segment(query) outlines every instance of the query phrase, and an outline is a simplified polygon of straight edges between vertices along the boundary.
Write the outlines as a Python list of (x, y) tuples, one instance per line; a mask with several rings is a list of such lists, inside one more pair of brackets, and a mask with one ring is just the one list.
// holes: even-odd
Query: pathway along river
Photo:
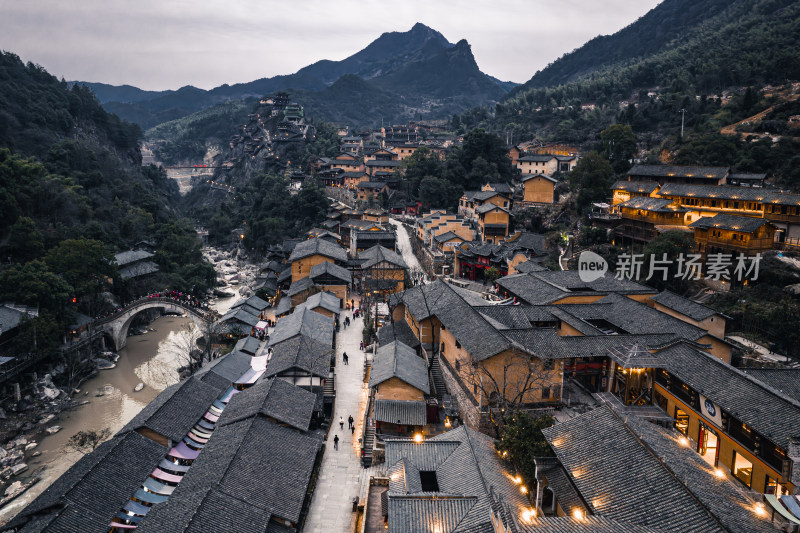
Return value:
[[(109, 429), (112, 435), (118, 431), (163, 390), (168, 386), (178, 382), (177, 368), (181, 366), (180, 357), (176, 355), (173, 339), (187, 327), (193, 327), (191, 318), (164, 316), (151, 323), (148, 327), (153, 330), (143, 335), (129, 337), (126, 348), (119, 351), (120, 357), (115, 368), (101, 371), (96, 376), (80, 385), (81, 392), (74, 397), (89, 400), (89, 404), (64, 411), (51, 423), (64, 426), (60, 432), (43, 438), (36, 449), (41, 452), (41, 456), (28, 460), (30, 471), (34, 471), (44, 466), (40, 481), (29, 490), (0, 510), (0, 525), (14, 516), (53, 483), (57, 478), (82, 457), (80, 452), (70, 451), (66, 445), (70, 437), (80, 431)], [(141, 382), (146, 385), (141, 392), (134, 392), (135, 386)], [(102, 396), (95, 396), (101, 390)]]

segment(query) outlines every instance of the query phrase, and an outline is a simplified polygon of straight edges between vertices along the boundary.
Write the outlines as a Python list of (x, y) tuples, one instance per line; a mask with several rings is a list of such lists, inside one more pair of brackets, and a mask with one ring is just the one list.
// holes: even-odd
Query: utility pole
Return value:
[(678, 111), (682, 114), (681, 125), (681, 132), (680, 137), (682, 141), (684, 134), (684, 122), (686, 110), (682, 108)]

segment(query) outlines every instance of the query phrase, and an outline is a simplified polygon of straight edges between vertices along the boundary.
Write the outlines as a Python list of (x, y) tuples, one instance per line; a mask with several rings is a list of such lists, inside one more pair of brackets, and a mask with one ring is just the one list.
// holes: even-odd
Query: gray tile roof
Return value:
[(724, 533), (719, 521), (711, 517), (690, 491), (646, 448), (609, 407), (601, 407), (542, 431), (573, 482), (586, 502), (590, 502), (593, 513), (646, 526), (660, 527), (667, 530), (685, 533)]
[(729, 171), (729, 167), (680, 166), (672, 165), (640, 165), (633, 166), (628, 172), (628, 176), (639, 176), (670, 177), (674, 176), (681, 177), (704, 178), (707, 179), (718, 180), (726, 176)]
[(702, 304), (693, 301), (687, 298), (678, 295), (670, 291), (665, 291), (658, 294), (651, 296), (652, 300), (670, 309), (686, 316), (698, 322), (710, 317), (718, 313), (714, 310)]
[(295, 336), (302, 334), (328, 346), (333, 346), (334, 330), (334, 319), (320, 314), (305, 308), (295, 309), (295, 312), (278, 320), (270, 339), (270, 347)]
[[(431, 531), (431, 520), (441, 520), (455, 527), (442, 531), (465, 532), (492, 532), (491, 513), (494, 499), (500, 499), (514, 517), (519, 517), (524, 509), (528, 509), (530, 504), (511, 480), (495, 449), (491, 438), (466, 427), (466, 425), (437, 436), (418, 444), (407, 440), (386, 440), (386, 463), (391, 475), (388, 498), (389, 530), (415, 533)], [(439, 492), (433, 493), (421, 492), (420, 471), (435, 471)], [(423, 504), (423, 500), (440, 503)]]
[(112, 517), (118, 512), (166, 453), (167, 449), (134, 431), (115, 437), (99, 446), (96, 450), (82, 458), (25, 508), (6, 527), (22, 524), (33, 518), (41, 518), (41, 514), (56, 510), (56, 506), (67, 507), (51, 519), (36, 520), (27, 531), (46, 531), (55, 533), (80, 531), (90, 533), (107, 531)]
[(146, 518), (137, 529), (140, 533), (221, 533), (225, 532), (240, 533), (266, 530), (270, 517), (269, 512), (246, 503), (229, 495), (214, 489), (208, 489), (174, 495), (166, 502), (154, 506), (149, 512)]
[[(296, 522), (299, 518), (321, 440), (320, 436), (310, 435), (289, 427), (280, 426), (261, 416), (253, 416), (227, 425), (218, 426), (213, 435), (176, 490), (165, 505), (169, 506), (176, 505), (174, 513), (181, 515), (192, 515), (200, 511), (201, 501), (190, 496), (198, 492), (202, 493), (214, 489), (258, 510), (258, 514), (271, 516)], [(227, 518), (231, 524), (247, 519), (233, 514), (234, 509), (221, 510), (221, 518)], [(255, 386), (234, 396), (234, 400), (249, 394)], [(163, 513), (164, 521), (169, 522), (169, 513)], [(160, 532), (157, 526), (144, 531)], [(151, 516), (141, 522), (144, 527)]]
[(170, 387), (160, 394), (158, 398), (144, 409), (127, 424), (119, 433), (123, 434), (141, 427), (145, 427), (176, 442), (181, 440), (203, 415), (211, 404), (220, 395), (220, 389), (193, 376), (181, 383), (176, 387)]
[(769, 220), (761, 218), (731, 215), (732, 214), (719, 213), (712, 217), (703, 217), (688, 225), (693, 228), (709, 229), (713, 228), (751, 233), (754, 232), (763, 226), (770, 223)]
[(368, 268), (385, 261), (402, 268), (407, 268), (407, 266), (401, 255), (385, 247), (377, 245), (359, 253), (359, 260), (362, 260), (362, 268)]
[(438, 242), (446, 242), (452, 239), (459, 239), (463, 241), (464, 239), (457, 234), (451, 231), (447, 232), (436, 236), (435, 235), (434, 240)]
[(649, 195), (659, 187), (659, 183), (650, 181), (636, 181), (618, 180), (611, 186), (612, 190), (620, 190), (630, 192), (644, 193)]
[(247, 312), (241, 308), (236, 308), (228, 311), (218, 322), (223, 323), (231, 321), (238, 321), (250, 326), (255, 326), (259, 320), (257, 316)]
[(618, 207), (628, 208), (654, 212), (685, 212), (686, 209), (679, 207), (667, 207), (674, 202), (670, 199), (645, 196), (635, 197), (619, 204)]
[(309, 276), (296, 281), (292, 283), (287, 292), (287, 295), (291, 297), (297, 294), (299, 294), (309, 289), (314, 286), (314, 280)]
[(252, 356), (256, 354), (260, 345), (260, 341), (256, 338), (251, 336), (247, 336), (239, 340), (236, 344), (234, 350), (243, 352), (248, 354)]
[(728, 200), (735, 200), (777, 204), (782, 205), (798, 205), (800, 201), (800, 194), (794, 194), (774, 189), (744, 187), (684, 184), (665, 184), (658, 193), (662, 197), (672, 196), (706, 198)]
[(32, 311), (28, 313), (7, 305), (0, 305), (0, 328), (4, 334), (5, 333), (18, 326), (25, 316), (31, 317), (36, 316)]
[(387, 323), (379, 329), (377, 333), (379, 346), (383, 346), (393, 342), (398, 341), (416, 350), (421, 346), (420, 342), (413, 332), (408, 324), (403, 320), (396, 322)]
[(330, 345), (323, 344), (301, 334), (272, 346), (273, 352), (264, 375), (269, 378), (291, 369), (299, 369), (327, 379), (329, 373), (330, 364), (333, 351)]
[(131, 264), (119, 268), (118, 273), (122, 279), (129, 279), (154, 273), (160, 271), (159, 267), (155, 262), (149, 261), (144, 261)]
[(240, 393), (233, 396), (218, 422), (219, 426), (234, 424), (246, 418), (254, 417), (258, 414), (272, 418), (283, 424), (288, 425), (303, 431), (308, 431), (317, 395), (279, 379), (267, 379), (247, 389), (245, 393)]
[(545, 174), (528, 174), (523, 176), (521, 180), (524, 183), (528, 181), (533, 179), (540, 178), (549, 181), (556, 184), (558, 180), (552, 177)]
[(195, 376), (205, 382), (216, 386), (219, 383), (225, 383), (224, 390), (251, 368), (252, 355), (238, 350), (235, 350), (213, 361), (201, 369)]
[(509, 210), (500, 206), (498, 206), (490, 202), (488, 202), (480, 206), (475, 209), (475, 212), (479, 214), (484, 214), (494, 210), (499, 210), (504, 212), (510, 214)]
[(304, 303), (297, 306), (296, 309), (305, 307), (312, 310), (319, 307), (327, 310), (337, 315), (341, 313), (341, 306), (340, 299), (332, 293), (327, 291), (316, 293), (308, 297)]
[(667, 361), (667, 370), (700, 393), (709, 398), (723, 409), (784, 449), (788, 449), (789, 439), (800, 436), (800, 404), (734, 367), (705, 352), (698, 350), (683, 343), (679, 343), (658, 352), (657, 356)]
[(348, 284), (353, 280), (349, 270), (333, 263), (326, 261), (312, 267), (309, 272), (309, 278), (314, 279), (320, 276), (327, 275), (340, 279)]
[(506, 276), (497, 280), (499, 286), (518, 296), (523, 302), (535, 305), (547, 304), (568, 296), (602, 293), (639, 294), (656, 293), (654, 289), (629, 280), (618, 280), (614, 275), (608, 275), (588, 283), (581, 280), (577, 271), (556, 271), (544, 270), (536, 272)]
[(376, 421), (407, 425), (419, 426), (423, 426), (427, 424), (426, 409), (426, 403), (423, 401), (414, 401), (396, 400), (380, 399), (375, 401), (374, 410), (374, 417)]
[[(254, 295), (246, 299), (241, 300), (231, 307), (234, 308), (245, 304), (258, 311), (262, 311), (270, 306), (266, 301)], [(277, 265), (273, 260), (270, 264), (274, 263)]]
[(536, 154), (534, 155), (528, 155), (518, 158), (518, 161), (531, 162), (548, 162), (556, 157), (554, 155), (544, 154)]
[(315, 238), (299, 242), (294, 248), (289, 258), (290, 263), (303, 258), (315, 255), (320, 255), (334, 259), (334, 260), (343, 262), (347, 260), (347, 255), (345, 250), (336, 244), (332, 243), (327, 240)]
[(666, 533), (666, 530), (628, 523), (601, 516), (590, 516), (579, 519), (570, 516), (562, 517), (549, 517), (532, 519), (530, 524), (523, 524), (520, 531), (524, 533)]
[(783, 369), (773, 368), (744, 368), (744, 373), (771, 387), (791, 399), (800, 402), (800, 369), (792, 368)]
[(154, 257), (153, 253), (143, 250), (129, 250), (131, 251), (126, 251), (115, 254), (116, 261), (120, 268), (131, 263)]
[(548, 269), (536, 261), (530, 260), (518, 264), (515, 268), (516, 272), (523, 273), (538, 272), (543, 271)]
[(416, 354), (415, 350), (399, 341), (395, 341), (378, 348), (372, 362), (372, 366), (370, 372), (369, 387), (374, 387), (392, 378), (397, 378), (426, 394), (430, 393), (430, 387), (426, 362)]

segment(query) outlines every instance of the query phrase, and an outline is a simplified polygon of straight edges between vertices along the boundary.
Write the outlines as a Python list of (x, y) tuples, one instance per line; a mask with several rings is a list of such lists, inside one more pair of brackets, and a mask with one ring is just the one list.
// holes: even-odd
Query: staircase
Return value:
[(327, 397), (331, 397), (335, 396), (335, 375), (332, 371), (328, 377), (325, 381), (323, 392), (323, 396)]
[(361, 450), (362, 464), (365, 467), (371, 466), (372, 461), (372, 457), (375, 439), (375, 430), (374, 419), (368, 418), (366, 420), (366, 424), (363, 436), (363, 441)]
[(435, 391), (435, 395), (438, 401), (442, 401), (442, 395), (447, 393), (442, 373), (441, 366), (439, 359), (439, 354), (434, 354), (431, 359), (430, 374), (432, 378)]

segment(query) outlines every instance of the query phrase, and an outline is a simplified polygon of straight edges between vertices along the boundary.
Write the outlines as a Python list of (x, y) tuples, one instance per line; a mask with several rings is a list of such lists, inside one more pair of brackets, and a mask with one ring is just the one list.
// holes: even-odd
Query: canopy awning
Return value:
[(784, 518), (792, 523), (800, 525), (800, 520), (792, 514), (782, 505), (780, 501), (775, 495), (769, 494), (765, 494), (765, 499), (770, 505), (776, 511)]
[(166, 481), (164, 482), (178, 483), (182, 480), (182, 476), (171, 474), (165, 472), (159, 468), (155, 468), (150, 475), (159, 480)]
[(268, 326), (267, 322), (265, 321), (260, 321), (255, 325), (255, 329), (260, 330), (266, 330)]
[(150, 509), (151, 508), (138, 502), (132, 501), (134, 500), (129, 500), (123, 508), (123, 510), (132, 512), (136, 514), (144, 516), (149, 512)]
[(176, 487), (168, 484), (164, 483), (152, 478), (148, 478), (144, 483), (143, 486), (147, 489), (153, 492), (164, 495), (171, 495), (174, 491)]
[(251, 368), (236, 381), (236, 385), (250, 385), (256, 382), (261, 375), (263, 374), (264, 370), (258, 370)]
[(133, 497), (138, 500), (153, 504), (165, 502), (168, 498), (167, 496), (153, 493), (140, 488), (134, 495)]
[(181, 442), (169, 452), (169, 455), (178, 459), (183, 459), (192, 460), (196, 459), (200, 452), (199, 450), (193, 450), (188, 447), (184, 442)]
[(123, 524), (118, 522), (114, 522), (112, 521), (109, 525), (109, 527), (113, 528), (126, 529), (130, 529), (132, 530), (137, 528), (137, 524)]
[(800, 497), (788, 495), (783, 495), (785, 496), (781, 496), (781, 501), (789, 510), (796, 518), (800, 519)]

